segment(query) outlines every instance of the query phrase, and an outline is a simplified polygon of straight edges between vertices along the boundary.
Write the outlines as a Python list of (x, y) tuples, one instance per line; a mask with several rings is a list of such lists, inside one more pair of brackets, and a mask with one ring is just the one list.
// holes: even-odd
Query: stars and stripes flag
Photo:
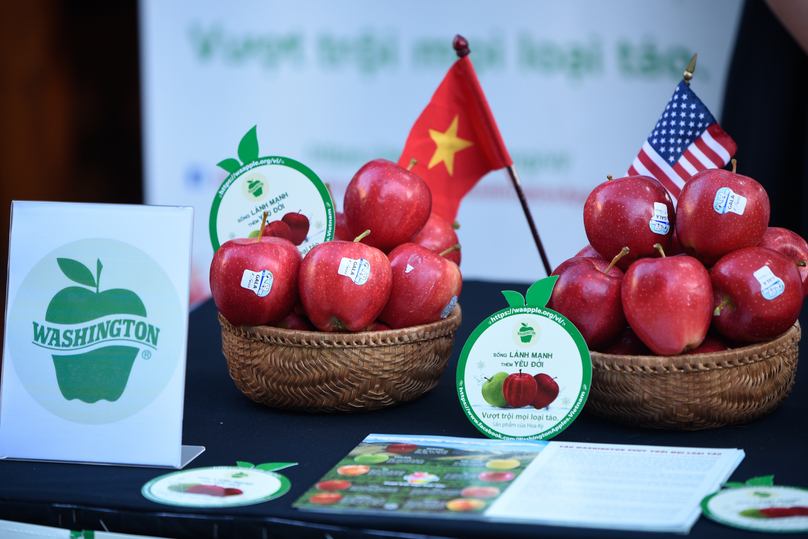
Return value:
[(696, 95), (685, 81), (680, 81), (657, 123), (628, 170), (628, 175), (645, 175), (655, 177), (667, 188), (675, 203), (687, 179), (697, 172), (711, 168), (723, 168), (730, 160), (737, 150), (737, 145), (720, 126), (707, 108)]

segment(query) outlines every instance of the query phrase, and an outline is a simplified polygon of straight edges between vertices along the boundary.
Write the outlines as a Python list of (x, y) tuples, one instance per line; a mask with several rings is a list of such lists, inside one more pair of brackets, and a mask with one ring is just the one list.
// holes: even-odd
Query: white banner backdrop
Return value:
[[(451, 41), (459, 33), (469, 41), (473, 64), (521, 180), (531, 211), (552, 268), (587, 244), (581, 211), (587, 194), (609, 174), (622, 177), (659, 117), (694, 52), (699, 57), (691, 87), (718, 119), (721, 113), (723, 92), (743, 0), (609, 0), (462, 2), (415, 1), (402, 3), (354, 0), (281, 2), (257, 0), (140, 0), (145, 196), (147, 204), (188, 205), (195, 207), (192, 303), (209, 296), (207, 275), (212, 253), (207, 221), (215, 191), (228, 174), (215, 164), (235, 154), (240, 139), (251, 127), (257, 126), (260, 155), (286, 156), (308, 165), (332, 190), (339, 211), (347, 182), (365, 162), (380, 157), (397, 161), (411, 127), (456, 58)], [(505, 171), (495, 171), (484, 177), (462, 202), (458, 216), (464, 279), (532, 283), (546, 275), (518, 198)]]

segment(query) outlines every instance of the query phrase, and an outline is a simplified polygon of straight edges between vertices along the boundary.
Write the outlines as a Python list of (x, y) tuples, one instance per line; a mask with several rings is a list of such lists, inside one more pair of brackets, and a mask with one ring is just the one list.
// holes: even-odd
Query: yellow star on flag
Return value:
[(455, 154), (460, 151), (474, 144), (473, 142), (459, 138), (457, 135), (459, 119), (459, 115), (456, 115), (448, 129), (442, 133), (436, 130), (430, 129), (429, 132), (431, 138), (436, 143), (437, 147), (429, 163), (428, 168), (430, 169), (441, 162), (444, 162), (450, 175), (453, 175), (453, 166)]

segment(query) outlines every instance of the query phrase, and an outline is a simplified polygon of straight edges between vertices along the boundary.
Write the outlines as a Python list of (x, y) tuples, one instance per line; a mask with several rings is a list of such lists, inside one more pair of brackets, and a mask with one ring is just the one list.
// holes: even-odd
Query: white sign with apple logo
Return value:
[(181, 467), (184, 458), (181, 440), (188, 305), (192, 208), (183, 208), (30, 202), (13, 202), (12, 209), (8, 296), (0, 413), (0, 457)]

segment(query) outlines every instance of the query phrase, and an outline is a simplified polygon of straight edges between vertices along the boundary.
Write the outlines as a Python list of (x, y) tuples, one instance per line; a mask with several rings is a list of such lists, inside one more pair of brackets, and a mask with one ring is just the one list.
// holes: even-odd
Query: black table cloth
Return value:
[[(483, 538), (498, 537), (671, 537), (671, 534), (599, 530), (433, 518), (359, 516), (304, 512), (291, 508), (293, 502), (370, 433), (431, 435), (482, 438), (482, 434), (467, 420), (460, 407), (455, 387), (456, 365), (461, 348), (474, 328), (486, 317), (508, 306), (500, 290), (526, 291), (526, 285), (466, 281), (460, 299), (464, 320), (457, 334), (454, 351), (439, 385), (416, 401), (381, 410), (362, 413), (311, 414), (275, 410), (249, 400), (236, 387), (229, 376), (221, 349), (221, 332), (212, 300), (202, 305), (190, 314), (183, 434), (184, 445), (204, 445), (207, 450), (187, 467), (235, 465), (237, 460), (255, 463), (295, 462), (299, 465), (279, 471), (291, 480), (291, 490), (282, 497), (259, 505), (222, 509), (181, 508), (150, 502), (139, 493), (144, 483), (168, 471), (152, 468), (0, 460), (0, 519), (79, 530), (107, 530), (113, 532), (184, 538), (354, 537), (423, 536)], [(742, 448), (747, 455), (729, 480), (742, 482), (754, 476), (773, 475), (775, 484), (808, 487), (808, 466), (806, 462), (806, 411), (808, 407), (808, 382), (802, 367), (790, 396), (775, 412), (748, 424), (696, 432), (649, 430), (604, 421), (584, 411), (573, 424), (554, 439), (564, 441), (647, 445)], [(689, 535), (697, 538), (752, 537), (758, 534), (723, 526), (701, 517)], [(801, 347), (800, 357), (803, 361), (806, 347)]]

